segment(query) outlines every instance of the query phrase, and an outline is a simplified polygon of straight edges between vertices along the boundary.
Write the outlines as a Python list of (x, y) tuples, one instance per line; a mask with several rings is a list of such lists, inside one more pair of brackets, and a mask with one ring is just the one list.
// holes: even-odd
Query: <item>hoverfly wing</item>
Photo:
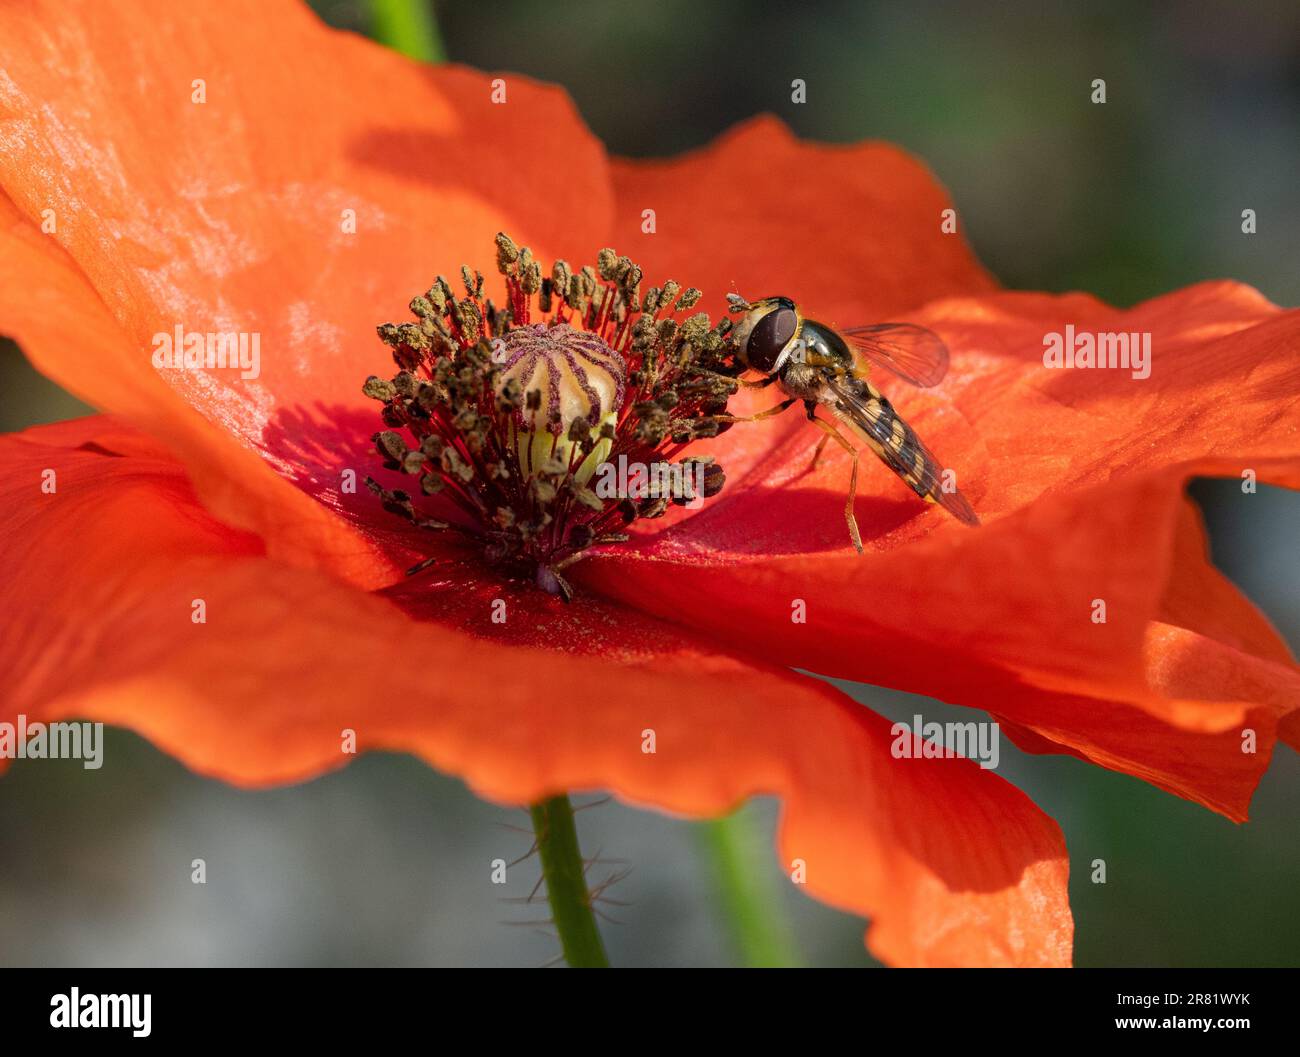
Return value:
[(944, 468), (911, 428), (897, 413), (890, 402), (866, 380), (850, 377), (836, 377), (828, 374), (824, 380), (835, 398), (834, 411), (878, 456), (898, 476), (919, 496), (942, 507), (964, 524), (974, 526), (980, 524), (978, 516), (960, 491), (944, 489)]
[(901, 323), (885, 323), (875, 325), (849, 328), (840, 331), (850, 344), (874, 364), (882, 366), (915, 386), (927, 388), (937, 385), (947, 373), (949, 362), (949, 351), (943, 340), (930, 330), (913, 324)]

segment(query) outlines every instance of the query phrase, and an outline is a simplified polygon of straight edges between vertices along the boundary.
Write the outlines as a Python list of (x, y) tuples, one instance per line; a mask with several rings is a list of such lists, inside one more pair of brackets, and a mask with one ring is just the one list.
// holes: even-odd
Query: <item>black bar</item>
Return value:
[[(510, 1045), (513, 1052), (559, 1036), (621, 1046), (635, 1040), (657, 1038), (671, 1050), (694, 1049), (702, 1038), (738, 1039), (757, 1031), (770, 1042), (775, 1033), (803, 1039), (813, 1053), (845, 1047), (844, 1030), (865, 1049), (897, 1048), (897, 1034), (910, 1043), (993, 1041), (1062, 1042), (1158, 1038), (1183, 1044), (1199, 1037), (1219, 1046), (1237, 1041), (1283, 1041), (1293, 1030), (1297, 971), (1260, 969), (820, 971), (728, 971), (728, 980), (709, 981), (634, 971), (634, 980), (588, 973), (578, 982), (566, 971), (282, 969), (7, 970), (0, 981), (0, 1016), (7, 1042), (156, 1045), (258, 1041), (399, 1043), (415, 1034), (426, 1039), (430, 1052)], [(104, 1003), (98, 996), (138, 996), (134, 1011), (144, 1013), (143, 996), (149, 995), (148, 1036), (136, 1036), (134, 1027), (54, 1027), (50, 1018), (64, 1019), (76, 987), (81, 1019), (130, 1009), (121, 1000)], [(545, 1011), (547, 1025), (529, 1023)], [(539, 1004), (539, 989), (555, 994)]]

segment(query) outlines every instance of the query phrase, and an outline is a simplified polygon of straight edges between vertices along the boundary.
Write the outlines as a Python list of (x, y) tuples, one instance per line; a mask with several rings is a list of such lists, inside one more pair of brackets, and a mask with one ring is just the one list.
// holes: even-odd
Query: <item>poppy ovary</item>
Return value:
[(494, 389), (499, 399), (509, 393), (526, 393), (522, 406), (511, 400), (516, 455), (521, 473), (528, 476), (544, 473), (553, 460), (565, 466), (579, 485), (587, 485), (598, 466), (607, 460), (617, 432), (618, 418), (626, 393), (626, 363), (600, 336), (572, 328), (568, 323), (538, 324), (515, 328), (492, 342), (492, 360), (502, 368)]
[[(567, 599), (571, 591), (560, 571), (596, 546), (627, 541), (623, 529), (635, 519), (661, 517), (671, 503), (694, 504), (719, 492), (726, 477), (709, 456), (692, 455), (672, 462), (691, 443), (725, 431), (727, 401), (737, 388), (725, 338), (731, 324), (725, 319), (715, 327), (705, 313), (678, 318), (697, 304), (702, 294), (671, 281), (642, 293), (640, 267), (609, 249), (600, 250), (596, 265), (574, 271), (561, 259), (545, 279), (532, 253), (501, 233), (496, 238), (498, 269), (505, 278), (505, 304), (484, 297), (485, 276), (462, 266), (459, 297), (443, 276), (409, 304), (417, 321), (378, 327), (399, 369), (393, 379), (368, 378), (362, 391), (383, 403), (384, 429), (372, 437), (386, 467), (418, 478), (420, 497), (366, 480), (386, 508), (425, 530), (457, 532), (478, 542), (487, 561)], [(432, 557), (410, 571), (416, 572), (437, 560)]]

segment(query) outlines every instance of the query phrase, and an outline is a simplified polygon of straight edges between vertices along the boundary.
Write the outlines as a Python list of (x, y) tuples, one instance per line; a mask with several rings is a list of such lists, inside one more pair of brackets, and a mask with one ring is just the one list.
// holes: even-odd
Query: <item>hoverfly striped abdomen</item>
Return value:
[[(836, 400), (835, 411), (846, 421), (870, 444), (878, 456), (922, 498), (935, 498), (941, 482), (942, 467), (930, 456), (914, 430), (898, 415), (890, 401), (869, 383), (860, 379), (853, 379), (845, 387), (857, 397), (856, 401)], [(865, 415), (856, 413), (859, 408), (866, 411)]]

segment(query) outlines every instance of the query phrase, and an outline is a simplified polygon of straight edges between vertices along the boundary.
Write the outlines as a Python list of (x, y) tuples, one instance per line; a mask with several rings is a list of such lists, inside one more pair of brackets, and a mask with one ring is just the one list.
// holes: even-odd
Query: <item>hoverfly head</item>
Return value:
[(747, 369), (769, 375), (780, 370), (794, 345), (802, 325), (802, 318), (794, 302), (788, 298), (777, 296), (759, 299), (750, 303), (741, 319), (732, 332), (731, 338), (740, 360)]

